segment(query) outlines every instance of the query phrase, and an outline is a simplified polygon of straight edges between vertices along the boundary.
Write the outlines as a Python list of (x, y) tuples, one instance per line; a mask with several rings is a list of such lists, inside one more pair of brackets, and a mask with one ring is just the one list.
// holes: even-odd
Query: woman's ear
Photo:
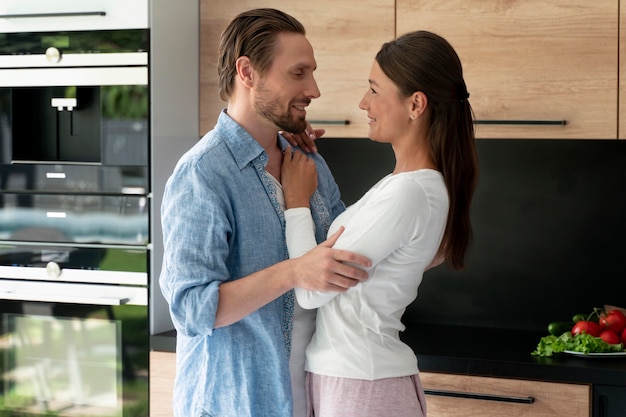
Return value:
[(250, 62), (250, 60), (247, 56), (243, 56), (238, 58), (236, 62), (237, 76), (244, 86), (248, 87), (248, 88), (252, 87), (253, 83), (253, 79), (254, 71)]
[(428, 99), (426, 95), (421, 91), (417, 91), (412, 94), (411, 99), (411, 119), (419, 118), (425, 111), (428, 103)]

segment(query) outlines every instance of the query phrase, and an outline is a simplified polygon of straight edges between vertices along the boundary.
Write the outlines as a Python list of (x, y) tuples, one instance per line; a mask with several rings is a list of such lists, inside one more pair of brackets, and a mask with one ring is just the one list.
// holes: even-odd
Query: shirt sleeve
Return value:
[(300, 207), (298, 208), (288, 209), (284, 212), (286, 224), (286, 240), (290, 258), (296, 258), (301, 256), (318, 245), (315, 239), (315, 228), (310, 209), (306, 207)]
[(202, 185), (207, 183), (201, 176), (202, 172), (186, 164), (174, 173), (167, 183), (161, 208), (164, 249), (162, 272), (159, 280), (162, 293), (168, 302), (172, 319), (178, 332), (187, 336), (204, 335), (211, 335), (213, 331), (219, 296), (219, 285), (229, 277), (225, 261), (229, 246), (223, 237), (231, 232), (229, 224), (221, 208), (221, 203), (217, 194)]
[(373, 268), (393, 252), (413, 239), (417, 238), (423, 230), (423, 225), (429, 221), (431, 215), (430, 204), (427, 193), (417, 181), (409, 177), (400, 177), (388, 182), (385, 186), (378, 190), (364, 203), (358, 206), (351, 216), (346, 216), (346, 222), (335, 226), (343, 225), (345, 229), (333, 248), (347, 250), (358, 253), (371, 259)]
[[(409, 178), (400, 178), (392, 180), (383, 188), (374, 192), (365, 202), (349, 209), (353, 213), (344, 217), (339, 217), (333, 225), (333, 230), (342, 225), (346, 228), (333, 247), (365, 255), (372, 261), (372, 269), (391, 253), (419, 235), (423, 224), (428, 221), (431, 213), (427, 194), (417, 182)], [(298, 219), (293, 222), (290, 233), (298, 236), (288, 237), (288, 247), (292, 258), (291, 246), (293, 243), (295, 256), (297, 250), (299, 257), (303, 252), (303, 242), (312, 239), (299, 236), (310, 232), (310, 227), (306, 225), (306, 216), (310, 217), (309, 209), (295, 209), (299, 211), (290, 214), (285, 212), (289, 231), (292, 216)], [(295, 291), (298, 302), (303, 308), (316, 308), (328, 302), (339, 293), (310, 291), (296, 288)]]
[[(310, 209), (305, 207), (297, 208), (285, 210), (286, 230), (286, 240), (290, 259), (301, 256), (313, 248), (317, 245), (314, 234), (314, 224)], [(310, 291), (300, 288), (295, 288), (295, 293), (298, 304), (305, 309), (314, 309), (326, 303), (339, 293), (333, 292)]]

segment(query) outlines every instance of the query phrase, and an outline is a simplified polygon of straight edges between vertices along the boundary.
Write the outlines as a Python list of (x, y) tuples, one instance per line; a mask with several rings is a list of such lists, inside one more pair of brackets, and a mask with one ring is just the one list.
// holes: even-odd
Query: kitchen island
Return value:
[[(420, 371), (467, 375), (488, 376), (560, 382), (624, 386), (626, 390), (626, 358), (583, 358), (558, 353), (552, 357), (535, 357), (530, 354), (536, 347), (541, 337), (548, 333), (528, 331), (448, 326), (438, 326), (410, 323), (400, 337), (417, 353)], [(151, 350), (167, 352), (175, 352), (176, 331), (173, 330), (151, 336)]]
[[(566, 354), (557, 354), (552, 357), (538, 357), (530, 355), (546, 332), (477, 327), (436, 325), (409, 322), (400, 337), (417, 353), (420, 371), (426, 373), (495, 378), (568, 384), (577, 384), (589, 387), (591, 409), (588, 415), (600, 417), (624, 416), (626, 396), (626, 357), (598, 358), (573, 356)], [(151, 349), (156, 352), (175, 352), (175, 330), (151, 336)]]

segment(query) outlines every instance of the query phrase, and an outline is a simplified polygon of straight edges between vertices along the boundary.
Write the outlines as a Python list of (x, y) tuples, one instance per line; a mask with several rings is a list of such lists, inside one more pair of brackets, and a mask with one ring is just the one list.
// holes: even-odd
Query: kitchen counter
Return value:
[(402, 335), (403, 341), (411, 346), (418, 356), (420, 370), (425, 371), (468, 375), (502, 377), (570, 383), (588, 383), (606, 385), (619, 385), (626, 386), (626, 358), (617, 358), (577, 357), (566, 354), (557, 354), (551, 357), (537, 357), (529, 354), (536, 349), (540, 338), (547, 335), (547, 331), (543, 332), (448, 326), (436, 326), (407, 323), (407, 329)]
[[(500, 377), (570, 383), (589, 383), (593, 384), (626, 386), (626, 358), (582, 358), (561, 354), (548, 358), (535, 357), (530, 354), (536, 347), (541, 337), (547, 335), (547, 332), (540, 332), (449, 326), (439, 326), (407, 323), (407, 330), (401, 334), (402, 339), (413, 348), (418, 357), (420, 371), (468, 375)], [(175, 352), (176, 331), (169, 331), (151, 336), (151, 350)]]

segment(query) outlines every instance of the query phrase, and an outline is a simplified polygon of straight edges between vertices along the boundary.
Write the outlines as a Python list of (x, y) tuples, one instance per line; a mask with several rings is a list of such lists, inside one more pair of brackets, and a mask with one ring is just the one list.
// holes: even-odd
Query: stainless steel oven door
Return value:
[(147, 288), (57, 283), (29, 283), (3, 280), (0, 284), (0, 415), (8, 417), (43, 416), (141, 416), (148, 417), (148, 327)]
[(63, 246), (38, 242), (34, 243), (24, 242), (1, 242), (0, 247), (0, 278), (33, 281), (74, 282), (79, 283), (133, 285), (144, 286), (148, 285), (148, 276), (147, 269), (149, 252), (146, 247), (91, 245), (83, 245)]

